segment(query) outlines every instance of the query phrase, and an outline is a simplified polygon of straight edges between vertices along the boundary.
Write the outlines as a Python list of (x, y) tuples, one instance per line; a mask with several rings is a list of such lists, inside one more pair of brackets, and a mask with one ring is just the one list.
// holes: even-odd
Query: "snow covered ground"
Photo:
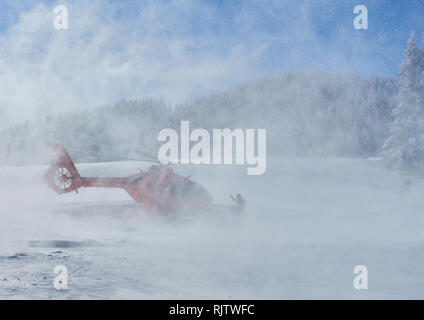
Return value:
[[(173, 219), (145, 214), (123, 190), (98, 189), (81, 189), (79, 194), (58, 195), (46, 187), (41, 177), (46, 167), (0, 167), (0, 299), (26, 298), (79, 299), (84, 298), (189, 299), (277, 299), (330, 298), (353, 299), (424, 298), (424, 196), (424, 181), (406, 177), (382, 168), (377, 160), (333, 159), (275, 159), (269, 160), (266, 174), (262, 176), (247, 176), (245, 167), (224, 166), (178, 167), (177, 171), (189, 175), (208, 189), (217, 203), (230, 203), (228, 195), (239, 192), (247, 198), (247, 209), (241, 217), (235, 217), (219, 213), (194, 216), (186, 214)], [(126, 175), (140, 168), (147, 168), (148, 164), (136, 162), (78, 164), (81, 175)], [(354, 290), (353, 285), (353, 267), (360, 264), (368, 267), (369, 290)], [(54, 289), (54, 268), (57, 264), (66, 266), (70, 273), (68, 290), (60, 291)]]

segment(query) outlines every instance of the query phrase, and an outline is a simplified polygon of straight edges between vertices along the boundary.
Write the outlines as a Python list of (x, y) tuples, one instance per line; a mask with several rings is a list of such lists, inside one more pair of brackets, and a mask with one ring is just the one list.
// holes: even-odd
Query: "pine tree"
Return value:
[(416, 45), (414, 33), (412, 33), (407, 45), (406, 54), (406, 60), (402, 63), (398, 78), (398, 92), (394, 99), (396, 106), (392, 112), (393, 121), (390, 126), (390, 134), (383, 147), (383, 155), (389, 165), (398, 170), (405, 170), (410, 171), (419, 168), (424, 162), (424, 56), (424, 52)]

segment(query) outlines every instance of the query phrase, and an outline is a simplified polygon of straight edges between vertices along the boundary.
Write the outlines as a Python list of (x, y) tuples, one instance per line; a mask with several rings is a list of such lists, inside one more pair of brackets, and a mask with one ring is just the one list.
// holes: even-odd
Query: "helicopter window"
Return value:
[(169, 184), (167, 189), (170, 194), (174, 196), (183, 196), (194, 195), (202, 193), (202, 188), (197, 184), (193, 182), (189, 181), (187, 182), (172, 182)]
[(141, 173), (139, 174), (138, 174), (134, 176), (131, 178), (130, 178), (129, 182), (131, 183), (135, 183), (144, 178), (145, 174), (146, 173)]

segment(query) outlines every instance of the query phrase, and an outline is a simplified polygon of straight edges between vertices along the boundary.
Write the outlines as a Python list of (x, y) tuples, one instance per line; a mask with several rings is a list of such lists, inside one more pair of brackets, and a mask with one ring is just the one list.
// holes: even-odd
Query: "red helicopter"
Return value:
[(209, 193), (200, 185), (189, 178), (175, 174), (172, 168), (166, 165), (152, 165), (148, 171), (136, 173), (125, 177), (81, 177), (72, 160), (65, 148), (64, 145), (56, 142), (48, 142), (47, 145), (51, 164), (44, 176), (44, 178), (48, 186), (59, 194), (69, 193), (83, 187), (114, 188), (119, 188), (123, 189), (146, 211), (150, 213), (174, 213), (186, 210), (203, 210), (208, 208), (212, 204), (212, 199)]

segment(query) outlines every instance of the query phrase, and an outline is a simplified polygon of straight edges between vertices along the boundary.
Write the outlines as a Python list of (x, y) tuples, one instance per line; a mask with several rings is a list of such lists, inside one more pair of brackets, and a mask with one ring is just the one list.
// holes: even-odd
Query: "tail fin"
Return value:
[(81, 178), (73, 162), (65, 148), (64, 145), (56, 142), (48, 142), (47, 145), (50, 161), (50, 166), (46, 173), (45, 172), (44, 178), (48, 186), (55, 191), (60, 194), (76, 191), (81, 185)]

